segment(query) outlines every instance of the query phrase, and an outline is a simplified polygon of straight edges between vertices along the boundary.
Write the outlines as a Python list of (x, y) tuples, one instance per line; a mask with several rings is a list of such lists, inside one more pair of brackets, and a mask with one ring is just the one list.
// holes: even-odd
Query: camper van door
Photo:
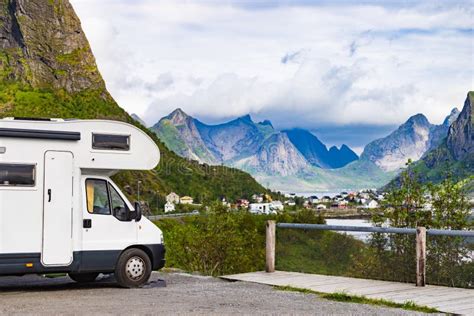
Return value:
[(65, 266), (70, 264), (73, 258), (72, 239), (72, 227), (73, 171), (73, 156), (71, 152), (53, 151), (46, 151), (44, 164), (43, 227), (42, 264), (46, 266)]

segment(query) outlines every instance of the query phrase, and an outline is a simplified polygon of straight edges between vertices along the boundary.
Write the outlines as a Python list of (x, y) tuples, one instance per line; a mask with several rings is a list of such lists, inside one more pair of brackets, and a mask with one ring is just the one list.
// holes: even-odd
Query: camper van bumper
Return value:
[(165, 263), (165, 246), (162, 244), (155, 244), (153, 245), (147, 245), (146, 247), (148, 248), (152, 255), (152, 269), (156, 271), (164, 267)]

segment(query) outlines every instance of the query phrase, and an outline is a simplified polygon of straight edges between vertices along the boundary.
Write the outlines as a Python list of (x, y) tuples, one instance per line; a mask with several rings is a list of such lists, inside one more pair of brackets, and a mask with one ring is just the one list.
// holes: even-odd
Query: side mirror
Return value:
[(142, 217), (142, 213), (141, 204), (139, 202), (135, 202), (134, 206), (135, 208), (135, 221), (138, 222), (140, 221)]

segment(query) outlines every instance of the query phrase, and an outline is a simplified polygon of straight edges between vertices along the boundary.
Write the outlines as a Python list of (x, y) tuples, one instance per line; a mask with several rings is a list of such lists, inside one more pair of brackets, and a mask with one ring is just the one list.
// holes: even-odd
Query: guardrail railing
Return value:
[(276, 231), (276, 228), (284, 228), (310, 230), (350, 231), (355, 232), (388, 233), (416, 235), (416, 286), (425, 286), (426, 282), (426, 235), (441, 236), (474, 237), (474, 231), (468, 230), (452, 230), (426, 229), (425, 227), (409, 228), (381, 227), (369, 227), (347, 226), (334, 225), (314, 224), (284, 223), (277, 223), (272, 220), (268, 220), (266, 226), (266, 272), (275, 272), (275, 266)]

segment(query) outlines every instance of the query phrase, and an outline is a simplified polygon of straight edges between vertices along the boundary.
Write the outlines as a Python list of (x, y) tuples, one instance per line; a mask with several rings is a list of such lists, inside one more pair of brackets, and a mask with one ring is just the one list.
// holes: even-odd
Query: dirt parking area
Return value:
[(231, 314), (248, 315), (288, 314), (297, 315), (303, 314), (320, 315), (411, 315), (420, 314), (397, 309), (358, 304), (342, 303), (321, 299), (315, 295), (277, 290), (269, 286), (239, 282), (230, 282), (215, 278), (191, 275), (182, 273), (153, 273), (150, 283), (143, 288), (137, 289), (123, 289), (116, 286), (112, 276), (104, 276), (93, 284), (76, 284), (67, 277), (47, 278), (36, 276), (12, 277), (0, 277), (0, 315), (22, 314), (41, 315), (56, 315), (60, 314), (79, 315), (131, 314), (136, 315), (170, 314), (187, 315), (191, 314), (204, 315), (227, 315)]

